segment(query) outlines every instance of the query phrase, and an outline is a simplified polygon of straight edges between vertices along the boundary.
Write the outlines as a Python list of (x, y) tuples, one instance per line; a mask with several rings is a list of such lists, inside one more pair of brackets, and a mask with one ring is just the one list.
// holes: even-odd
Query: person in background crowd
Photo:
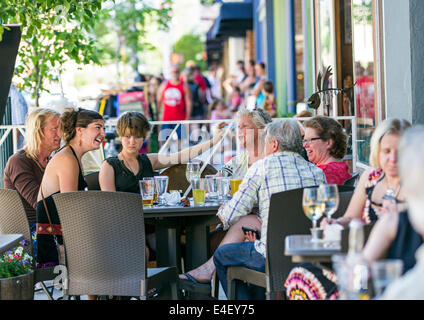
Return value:
[[(259, 203), (259, 212), (256, 218), (261, 222), (260, 241), (254, 236), (249, 236), (246, 242), (244, 236), (238, 238), (234, 237), (231, 242), (226, 241), (229, 236), (224, 238), (220, 246), (215, 252), (213, 258), (219, 280), (227, 295), (227, 267), (232, 266), (243, 266), (261, 272), (265, 272), (266, 247), (267, 237), (268, 215), (271, 195), (280, 192), (305, 187), (318, 185), (326, 182), (325, 177), (321, 169), (306, 161), (299, 154), (302, 148), (300, 131), (297, 121), (290, 119), (279, 119), (267, 125), (265, 143), (265, 158), (254, 163), (247, 173), (234, 196), (220, 208), (217, 215), (223, 224), (225, 230), (229, 229), (228, 234), (239, 233), (242, 225), (238, 224), (244, 216), (249, 215), (255, 204)], [(243, 283), (236, 283), (236, 299), (244, 300), (256, 297), (257, 287), (249, 287)], [(263, 300), (264, 296), (264, 289), (260, 287)], [(232, 233), (232, 229), (237, 230)]]
[(304, 146), (306, 150), (309, 161), (313, 162), (324, 171), (328, 184), (334, 184), (343, 185), (345, 181), (352, 176), (349, 172), (349, 166), (342, 160), (347, 152), (347, 136), (344, 132), (342, 126), (335, 120), (331, 118), (323, 116), (317, 116), (304, 123), (305, 129), (304, 142)]
[(208, 79), (210, 83), (211, 87), (208, 103), (212, 102), (215, 99), (222, 99), (222, 92), (221, 81), (218, 75), (218, 71), (216, 67), (211, 67), (209, 70), (209, 74)]
[(256, 106), (262, 108), (265, 102), (265, 96), (262, 91), (265, 83), (267, 81), (266, 70), (266, 66), (264, 62), (261, 61), (255, 64), (255, 72), (257, 77), (259, 78), (254, 87), (252, 92), (256, 97)]
[(247, 66), (247, 76), (239, 85), (240, 88), (243, 94), (243, 97), (246, 98), (246, 92), (253, 87), (254, 87), (257, 81), (257, 76), (255, 68), (255, 61), (251, 60), (250, 60)]
[(238, 61), (237, 62), (237, 70), (235, 82), (237, 86), (238, 85), (244, 81), (248, 76), (245, 68), (245, 64), (244, 61), (240, 60)]
[(217, 120), (230, 119), (232, 118), (232, 114), (222, 99), (215, 99), (209, 106), (209, 119), (212, 120)]
[[(409, 207), (409, 216), (412, 226), (421, 237), (424, 238), (424, 194), (422, 186), (424, 179), (424, 150), (421, 145), (424, 139), (424, 126), (419, 126), (406, 132), (400, 143), (399, 154), (399, 165), (400, 175), (403, 186), (404, 196)], [(424, 247), (422, 244), (416, 252), (416, 266), (402, 277), (391, 284), (387, 287), (381, 298), (387, 300), (420, 300), (424, 299), (424, 279), (423, 275), (424, 269)]]
[(277, 107), (275, 98), (274, 93), (274, 87), (272, 81), (266, 81), (264, 84), (263, 88), (262, 93), (265, 97), (265, 101), (262, 108), (273, 118), (277, 118)]
[(242, 103), (242, 99), (240, 87), (236, 86), (234, 89), (233, 93), (231, 94), (230, 103), (230, 111), (233, 112), (237, 112), (239, 109)]
[(13, 155), (9, 158), (4, 171), (4, 188), (9, 189), (16, 190), (19, 194), (21, 198), (30, 224), (30, 228), (34, 246), (34, 251), (36, 252), (36, 240), (35, 236), (36, 228), (36, 218), (37, 198), (43, 175), (49, 159), (53, 151), (59, 149), (61, 140), (61, 133), (59, 129), (59, 120), (60, 114), (54, 110), (43, 108), (37, 108), (28, 115), (25, 123), (26, 127), (26, 142), (24, 148)]
[[(162, 121), (170, 121), (189, 120), (192, 110), (192, 100), (190, 88), (181, 80), (179, 66), (173, 66), (171, 72), (171, 79), (161, 84), (158, 90), (157, 99), (158, 114), (162, 113)], [(161, 126), (161, 130), (171, 131), (175, 128), (176, 124), (167, 124)], [(177, 130), (179, 144), (181, 147), (182, 131), (182, 126), (179, 126)]]

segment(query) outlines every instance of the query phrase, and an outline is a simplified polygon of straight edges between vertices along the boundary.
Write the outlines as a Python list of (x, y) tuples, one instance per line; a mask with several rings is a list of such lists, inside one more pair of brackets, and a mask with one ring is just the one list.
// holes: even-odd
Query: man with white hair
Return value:
[[(255, 241), (238, 243), (226, 244), (219, 247), (214, 254), (214, 262), (217, 274), (225, 292), (227, 292), (227, 266), (241, 266), (253, 269), (261, 272), (265, 272), (265, 263), (268, 217), (271, 194), (306, 187), (316, 186), (326, 182), (323, 171), (305, 160), (300, 154), (302, 150), (302, 141), (300, 129), (296, 120), (290, 119), (279, 119), (267, 125), (265, 143), (265, 159), (257, 161), (251, 166), (234, 196), (218, 211), (218, 215), (225, 229), (232, 227), (243, 217), (251, 213), (255, 203), (259, 204), (259, 217), (262, 222), (260, 233), (261, 238)], [(236, 298), (243, 300), (251, 298), (248, 287), (244, 284), (236, 286)]]
[[(408, 212), (409, 218), (414, 229), (424, 238), (424, 191), (422, 186), (424, 179), (424, 150), (421, 145), (424, 139), (424, 126), (417, 126), (407, 131), (402, 138), (399, 149), (399, 164), (400, 174), (404, 196), (409, 207)], [(420, 300), (424, 299), (424, 244), (416, 252), (416, 262), (415, 267), (408, 272), (401, 278), (390, 285), (380, 299), (389, 300)]]

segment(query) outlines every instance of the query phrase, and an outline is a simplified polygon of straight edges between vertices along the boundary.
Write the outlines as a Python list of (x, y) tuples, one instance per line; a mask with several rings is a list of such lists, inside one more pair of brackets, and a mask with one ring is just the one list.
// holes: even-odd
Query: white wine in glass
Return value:
[(319, 186), (319, 198), (324, 202), (325, 206), (324, 212), (328, 219), (330, 219), (333, 214), (337, 211), (339, 204), (339, 197), (338, 186), (336, 185), (324, 185), (324, 184)]
[(318, 193), (318, 188), (305, 188), (303, 192), (303, 198), (302, 202), (303, 210), (305, 214), (308, 218), (312, 220), (314, 230), (317, 226), (317, 221), (322, 217), (325, 207), (325, 203), (319, 198)]

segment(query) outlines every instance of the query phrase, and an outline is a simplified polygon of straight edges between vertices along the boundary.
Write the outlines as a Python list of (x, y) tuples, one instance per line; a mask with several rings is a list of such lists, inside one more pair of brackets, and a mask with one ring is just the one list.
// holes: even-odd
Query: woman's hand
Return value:
[(333, 219), (324, 217), (321, 222), (319, 226), (325, 230), (326, 226), (329, 225), (336, 223), (337, 223), (336, 219)]
[(247, 233), (246, 231), (245, 237), (245, 241), (248, 242), (253, 242), (257, 240), (256, 235), (256, 234), (250, 231), (248, 231)]
[(213, 139), (214, 144), (218, 142), (221, 139), (225, 132), (226, 131), (222, 129), (227, 126), (227, 123), (225, 122), (220, 122), (216, 128)]

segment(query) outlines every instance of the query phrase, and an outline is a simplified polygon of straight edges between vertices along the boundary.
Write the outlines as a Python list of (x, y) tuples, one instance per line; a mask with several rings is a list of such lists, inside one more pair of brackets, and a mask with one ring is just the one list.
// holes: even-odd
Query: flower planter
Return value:
[(34, 296), (34, 274), (32, 270), (30, 273), (10, 278), (4, 278), (0, 279), (0, 300), (33, 300)]

